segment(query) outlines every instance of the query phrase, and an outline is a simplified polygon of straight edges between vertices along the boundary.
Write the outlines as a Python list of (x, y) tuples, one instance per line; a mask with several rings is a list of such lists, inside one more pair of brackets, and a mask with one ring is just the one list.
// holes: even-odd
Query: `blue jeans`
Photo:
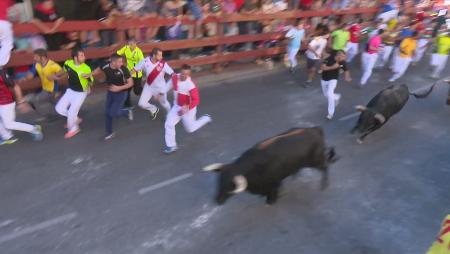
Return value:
[(114, 92), (108, 91), (107, 94), (106, 105), (105, 116), (105, 120), (106, 134), (108, 135), (112, 134), (112, 125), (113, 118), (123, 117), (127, 117), (128, 115), (128, 111), (123, 109), (124, 103), (127, 97), (127, 93), (126, 91), (118, 92)]

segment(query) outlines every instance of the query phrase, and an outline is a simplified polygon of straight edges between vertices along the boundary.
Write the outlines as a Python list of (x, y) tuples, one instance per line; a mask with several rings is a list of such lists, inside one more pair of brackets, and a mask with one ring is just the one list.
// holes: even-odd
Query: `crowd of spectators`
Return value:
[[(136, 19), (144, 19), (149, 17), (176, 18), (180, 21), (170, 26), (155, 27), (139, 26), (127, 31), (126, 36), (135, 39), (138, 43), (143, 43), (181, 39), (198, 39), (217, 35), (218, 29), (217, 23), (207, 23), (202, 21), (207, 17), (229, 15), (237, 13), (244, 14), (255, 14), (260, 13), (267, 14), (297, 9), (308, 10), (338, 9), (379, 6), (386, 3), (396, 7), (411, 5), (435, 3), (439, 1), (421, 0), (408, 1), (404, 0), (385, 0), (381, 1), (367, 0), (69, 0), (19, 0), (9, 11), (10, 20), (14, 23), (32, 23), (40, 30), (42, 34), (22, 34), (15, 37), (15, 50), (31, 52), (36, 49), (46, 49), (50, 51), (63, 49), (111, 46), (117, 43), (117, 35), (116, 30), (89, 31), (61, 33), (57, 31), (59, 26), (66, 20), (96, 20), (107, 24), (116, 20), (125, 18)], [(226, 36), (272, 32), (286, 31), (291, 27), (293, 20), (267, 20), (259, 22), (233, 22), (224, 24), (224, 32)], [(248, 50), (260, 47), (272, 47), (276, 42), (243, 43), (236, 45), (227, 45), (224, 51)], [(178, 52), (174, 57), (182, 58), (186, 56), (209, 54), (214, 52), (214, 48), (206, 47), (201, 49), (194, 49)], [(314, 28), (319, 24), (332, 25), (333, 20), (328, 17), (313, 17), (305, 22), (305, 29)], [(181, 24), (181, 18), (187, 18), (193, 20), (192, 25)], [(50, 27), (47, 22), (53, 22)]]

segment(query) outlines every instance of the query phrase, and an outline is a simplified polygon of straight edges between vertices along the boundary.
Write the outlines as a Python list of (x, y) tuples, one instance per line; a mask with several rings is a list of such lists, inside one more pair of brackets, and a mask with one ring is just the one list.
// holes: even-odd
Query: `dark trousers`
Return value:
[(125, 102), (124, 107), (128, 108), (132, 106), (131, 101), (131, 97), (130, 99), (131, 94), (131, 90), (133, 90), (135, 95), (140, 96), (143, 90), (141, 80), (142, 82), (142, 77), (140, 78), (133, 78), (133, 88), (129, 88), (126, 92), (127, 92), (127, 94)]
[(123, 117), (127, 117), (128, 115), (128, 111), (124, 109), (123, 108), (127, 95), (127, 91), (118, 92), (114, 92), (108, 91), (106, 100), (105, 119), (106, 135), (112, 134), (113, 120), (113, 118)]

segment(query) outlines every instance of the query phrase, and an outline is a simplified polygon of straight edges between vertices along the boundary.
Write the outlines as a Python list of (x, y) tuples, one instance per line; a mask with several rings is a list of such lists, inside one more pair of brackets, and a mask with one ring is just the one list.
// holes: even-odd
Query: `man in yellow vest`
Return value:
[(448, 56), (450, 49), (450, 37), (447, 31), (444, 32), (437, 36), (436, 43), (436, 51), (437, 52), (432, 55), (431, 65), (434, 66), (434, 70), (431, 76), (433, 78), (438, 79), (442, 71), (445, 67), (447, 62)]
[(440, 231), (436, 238), (435, 242), (432, 245), (428, 251), (427, 254), (450, 254), (450, 214), (448, 214), (444, 220)]
[[(137, 64), (144, 59), (143, 51), (138, 47), (135, 39), (131, 37), (128, 41), (127, 45), (126, 45), (117, 51), (117, 54), (121, 56), (125, 56), (127, 62), (127, 66), (128, 70), (132, 73), (133, 85), (133, 90), (135, 94), (139, 96), (142, 92), (142, 84), (141, 84), (143, 72), (142, 71), (132, 72)], [(130, 97), (131, 87), (127, 93), (127, 98), (124, 104), (125, 108), (132, 108)]]

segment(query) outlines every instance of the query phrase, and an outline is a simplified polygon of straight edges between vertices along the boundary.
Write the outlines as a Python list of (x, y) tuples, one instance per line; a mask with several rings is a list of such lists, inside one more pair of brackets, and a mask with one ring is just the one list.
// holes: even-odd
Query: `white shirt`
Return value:
[(324, 38), (320, 36), (317, 37), (316, 37), (309, 43), (309, 47), (310, 47), (315, 50), (315, 51), (319, 56), (318, 58), (312, 51), (308, 50), (306, 51), (306, 55), (309, 59), (313, 59), (315, 60), (320, 59), (320, 57), (327, 44), (327, 40)]
[[(166, 82), (164, 76), (166, 74), (171, 75), (174, 73), (173, 69), (169, 66), (167, 62), (164, 65), (163, 69), (159, 74), (154, 80), (152, 84), (148, 84), (146, 85), (151, 85), (152, 87), (160, 89), (164, 89), (166, 86)], [(153, 70), (159, 63), (159, 62), (155, 63), (155, 64), (151, 62), (151, 58), (150, 57), (146, 57), (133, 68), (137, 71), (139, 71), (143, 70), (145, 74), (146, 78)]]

